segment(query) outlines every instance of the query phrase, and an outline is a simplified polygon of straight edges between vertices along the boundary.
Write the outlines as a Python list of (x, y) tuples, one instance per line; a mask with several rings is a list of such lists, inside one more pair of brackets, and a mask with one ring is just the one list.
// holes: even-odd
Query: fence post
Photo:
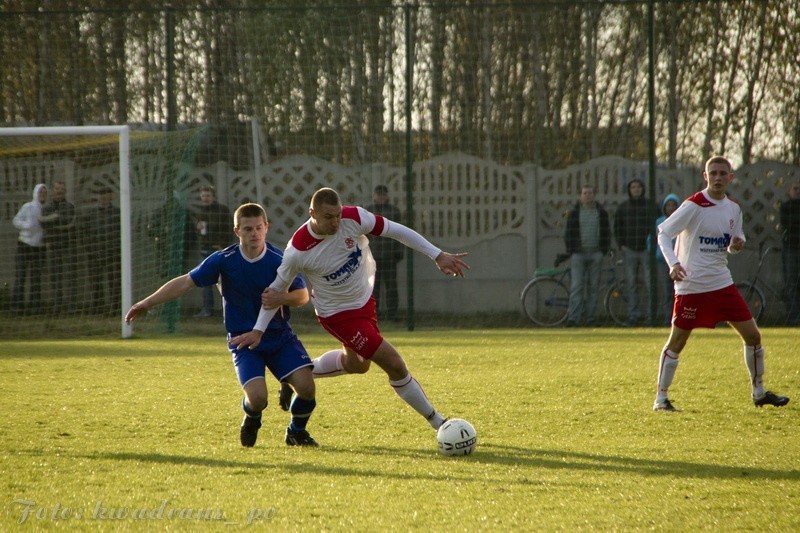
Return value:
[(526, 275), (532, 275), (539, 261), (538, 245), (539, 237), (539, 226), (537, 217), (538, 207), (538, 165), (527, 165), (524, 172), (526, 189), (526, 208), (525, 215), (527, 231), (526, 232)]
[[(405, 95), (406, 99), (405, 106), (405, 112), (406, 130), (405, 134), (406, 152), (406, 216), (409, 227), (413, 227), (414, 214), (413, 205), (413, 157), (412, 134), (412, 108), (413, 86), (414, 48), (412, 41), (411, 16), (412, 4), (404, 3), (405, 42), (405, 55), (406, 63), (405, 80), (406, 86)], [(414, 256), (410, 249), (406, 249), (407, 275), (407, 329), (412, 332), (415, 328), (414, 279)]]
[(228, 178), (227, 163), (224, 161), (218, 161), (215, 165), (214, 185), (215, 189), (217, 201), (221, 204), (225, 205), (229, 205), (228, 190)]

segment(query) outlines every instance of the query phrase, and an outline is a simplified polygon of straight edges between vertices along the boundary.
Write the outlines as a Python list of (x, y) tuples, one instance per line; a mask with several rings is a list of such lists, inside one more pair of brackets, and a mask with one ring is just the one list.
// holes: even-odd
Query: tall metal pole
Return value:
[(133, 334), (132, 326), (125, 321), (125, 315), (132, 305), (132, 221), (130, 166), (130, 139), (128, 126), (123, 126), (119, 131), (119, 149), (120, 159), (119, 163), (120, 181), (120, 189), (119, 200), (120, 204), (121, 240), (120, 244), (121, 252), (121, 262), (120, 266), (121, 282), (121, 334), (123, 338), (130, 338)]
[[(648, 129), (649, 155), (649, 199), (652, 204), (658, 205), (656, 198), (656, 159), (655, 148), (656, 144), (655, 135), (656, 120), (655, 105), (655, 39), (654, 16), (654, 0), (648, 0), (647, 9), (648, 51), (648, 105), (649, 125)], [(658, 297), (656, 271), (656, 254), (649, 252), (648, 273), (651, 281), (649, 295), (649, 312), (651, 319), (651, 325), (655, 325), (657, 314), (657, 303)], [(657, 247), (655, 229), (654, 225), (650, 227), (651, 240)]]
[[(414, 63), (411, 22), (411, 5), (407, 2), (404, 6), (406, 71), (405, 76), (406, 85), (405, 96), (405, 108), (406, 130), (405, 140), (406, 144), (406, 181), (405, 185), (406, 195), (406, 221), (409, 227), (413, 227), (414, 216), (413, 205), (413, 158), (412, 135), (412, 101), (413, 67)], [(407, 331), (413, 331), (415, 327), (414, 314), (414, 297), (413, 250), (406, 248), (407, 283)]]
[(176, 130), (177, 122), (177, 105), (175, 85), (175, 15), (174, 8), (168, 7), (166, 11), (165, 24), (166, 52), (166, 85), (167, 107), (167, 130), (172, 131)]

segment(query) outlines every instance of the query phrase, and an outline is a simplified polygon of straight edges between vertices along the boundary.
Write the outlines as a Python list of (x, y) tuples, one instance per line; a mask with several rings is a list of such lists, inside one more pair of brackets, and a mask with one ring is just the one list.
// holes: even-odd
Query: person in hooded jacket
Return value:
[[(619, 206), (614, 219), (614, 233), (616, 241), (623, 254), (625, 273), (626, 292), (628, 304), (628, 325), (636, 325), (642, 319), (643, 312), (639, 302), (648, 301), (646, 312), (649, 316), (651, 307), (649, 303), (650, 288), (649, 261), (647, 251), (647, 244), (648, 236), (653, 233), (654, 224), (658, 216), (658, 209), (655, 204), (646, 198), (644, 183), (638, 179), (633, 179), (627, 185), (628, 199)], [(639, 293), (638, 278), (640, 266), (644, 283), (644, 287), (648, 298), (642, 298)]]
[[(47, 199), (47, 187), (43, 184), (37, 184), (34, 188), (31, 202), (24, 203), (13, 219), (13, 226), (19, 230), (16, 254), (15, 281), (12, 298), (12, 310), (18, 312), (26, 311), (35, 314), (42, 312), (41, 288), (42, 276), (46, 260), (46, 249), (44, 239), (44, 231), (40, 221), (42, 214), (43, 207)], [(25, 280), (29, 281), (29, 299), (27, 307), (25, 303)]]
[[(662, 295), (664, 318), (663, 324), (669, 326), (671, 321), (674, 299), (674, 283), (669, 275), (670, 265), (668, 265), (657, 243), (653, 245), (651, 236), (648, 236), (648, 250), (654, 250), (657, 260), (657, 264), (658, 274), (657, 278), (658, 288), (658, 293)], [(661, 207), (662, 214), (656, 221), (656, 228), (672, 214), (679, 206), (681, 202), (677, 195), (670, 193), (662, 200)]]

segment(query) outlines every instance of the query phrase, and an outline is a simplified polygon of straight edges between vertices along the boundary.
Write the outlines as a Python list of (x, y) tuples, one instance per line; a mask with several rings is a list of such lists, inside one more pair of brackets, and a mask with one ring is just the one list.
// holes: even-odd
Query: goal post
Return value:
[[(29, 315), (52, 326), (57, 319), (66, 330), (87, 331), (104, 327), (106, 332), (113, 328), (112, 317), (117, 316), (122, 338), (132, 337), (133, 329), (123, 318), (132, 303), (162, 285), (166, 276), (176, 276), (183, 268), (184, 231), (189, 222), (187, 199), (189, 189), (194, 186), (190, 173), (203, 128), (173, 132), (131, 130), (126, 126), (0, 127), (0, 194), (4, 217), (10, 220), (25, 201), (29, 202), (35, 184), (42, 183), (48, 187), (48, 201), (42, 209), (44, 215), (51, 207), (52, 189), (58, 182), (65, 183), (73, 213), (70, 241), (75, 242), (75, 251), (68, 259), (52, 252), (57, 232), (49, 230), (43, 217), (45, 260), (36, 278), (31, 273), (19, 283), (14, 252), (18, 231), (8, 224), (0, 235), (0, 239), (12, 253), (0, 258), (3, 287), (13, 285), (8, 307), (11, 319)], [(112, 255), (111, 264), (98, 259), (100, 245), (91, 241), (108, 227), (106, 218), (94, 220), (106, 192), (119, 206), (108, 206), (115, 220), (112, 234), (119, 234), (118, 244), (106, 241)], [(174, 331), (178, 323), (179, 307), (167, 305), (154, 314), (161, 318), (168, 331)], [(18, 301), (17, 285), (21, 286), (22, 301)], [(33, 279), (41, 279), (40, 287), (33, 287)], [(64, 270), (59, 262), (69, 263)]]

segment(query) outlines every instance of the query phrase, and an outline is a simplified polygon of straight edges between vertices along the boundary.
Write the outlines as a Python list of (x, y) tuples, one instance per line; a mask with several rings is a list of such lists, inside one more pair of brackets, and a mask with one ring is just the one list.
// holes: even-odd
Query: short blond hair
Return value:
[(315, 210), (319, 209), (323, 205), (332, 205), (334, 206), (342, 204), (338, 194), (334, 189), (325, 187), (327, 188), (322, 188), (316, 191), (312, 197), (310, 207)]
[(727, 165), (729, 173), (732, 173), (733, 169), (731, 162), (725, 157), (720, 155), (716, 155), (709, 158), (706, 162), (703, 170), (707, 173), (710, 165), (715, 164), (723, 164)]

